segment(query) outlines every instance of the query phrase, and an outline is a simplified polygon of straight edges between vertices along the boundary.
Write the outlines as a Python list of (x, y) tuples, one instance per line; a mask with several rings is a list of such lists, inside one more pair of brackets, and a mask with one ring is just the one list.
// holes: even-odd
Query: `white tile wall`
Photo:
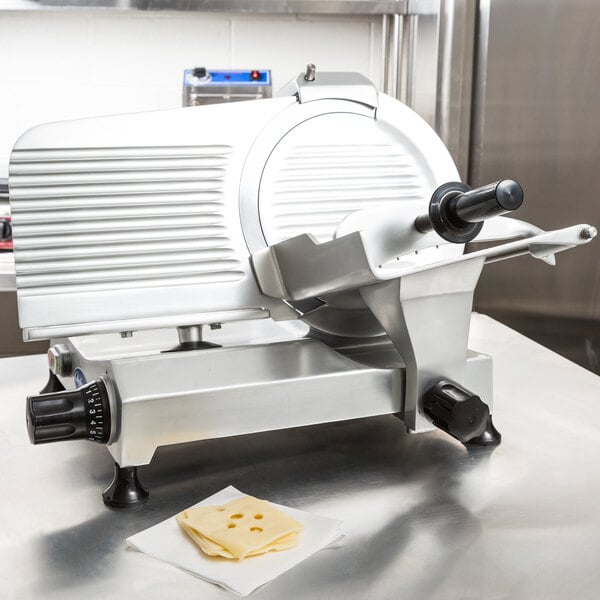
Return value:
[(313, 62), (322, 70), (350, 70), (362, 72), (380, 85), (381, 37), (379, 17), (249, 16), (201, 13), (163, 12), (80, 11), (28, 11), (0, 12), (0, 177), (6, 177), (9, 154), (14, 143), (20, 134), (35, 124), (51, 121), (97, 115), (178, 107), (181, 103), (181, 83), (184, 68), (203, 65), (215, 68), (272, 68), (274, 87), (282, 85), (304, 68), (306, 62)]

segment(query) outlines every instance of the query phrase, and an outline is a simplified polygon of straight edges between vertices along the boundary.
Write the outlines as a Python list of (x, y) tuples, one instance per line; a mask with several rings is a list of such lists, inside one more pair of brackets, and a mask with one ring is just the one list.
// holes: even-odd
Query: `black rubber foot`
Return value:
[(66, 389), (65, 388), (60, 381), (56, 375), (51, 371), (49, 371), (49, 378), (45, 386), (40, 392), (40, 394), (50, 393), (54, 392), (63, 391)]
[(488, 418), (486, 427), (482, 434), (465, 443), (466, 447), (487, 446), (496, 446), (500, 444), (502, 437), (498, 430), (494, 427), (491, 414)]
[(184, 342), (179, 344), (173, 348), (168, 350), (164, 350), (163, 353), (180, 352), (185, 351), (200, 350), (214, 348), (222, 347), (221, 345), (209, 342), (203, 341), (193, 341), (191, 342)]
[(103, 500), (106, 505), (116, 508), (130, 508), (141, 505), (147, 501), (149, 496), (148, 490), (142, 486), (137, 476), (137, 467), (127, 467), (121, 468), (116, 462), (114, 465), (114, 478), (111, 484), (102, 494)]

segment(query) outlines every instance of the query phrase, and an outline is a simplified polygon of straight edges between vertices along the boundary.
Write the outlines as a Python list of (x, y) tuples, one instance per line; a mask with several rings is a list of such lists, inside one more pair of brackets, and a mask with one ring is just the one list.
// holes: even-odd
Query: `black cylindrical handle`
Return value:
[(516, 181), (507, 179), (476, 188), (461, 194), (452, 199), (448, 208), (450, 214), (465, 222), (475, 223), (518, 209), (522, 204), (524, 196), (522, 188)]
[(4, 219), (0, 219), (0, 241), (4, 242), (12, 240), (12, 230), (11, 221), (6, 218), (2, 218)]
[(75, 439), (87, 439), (107, 444), (110, 436), (111, 424), (111, 418), (108, 393), (104, 382), (100, 379), (74, 390), (66, 390), (27, 397), (27, 412), (26, 417), (29, 436), (32, 443), (36, 444)]
[(462, 442), (466, 442), (481, 435), (486, 427), (489, 415), (489, 407), (476, 395), (457, 383), (449, 380), (440, 380), (425, 392), (423, 399), (423, 411), (435, 425)]
[(512, 180), (503, 180), (474, 189), (460, 182), (449, 182), (438, 187), (433, 194), (429, 206), (428, 213), (418, 216), (415, 221), (415, 228), (423, 233), (433, 230), (446, 240), (455, 243), (465, 243), (474, 239), (479, 233), (486, 219), (504, 214), (520, 207), (523, 201), (523, 190), (517, 182)]

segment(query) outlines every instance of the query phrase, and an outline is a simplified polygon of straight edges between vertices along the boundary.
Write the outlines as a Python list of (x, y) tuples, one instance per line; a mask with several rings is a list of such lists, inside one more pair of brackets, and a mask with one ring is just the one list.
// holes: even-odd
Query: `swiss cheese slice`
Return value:
[(296, 546), (298, 538), (298, 533), (303, 529), (303, 525), (273, 506), (269, 502), (249, 496), (245, 496), (221, 506), (200, 507), (187, 510), (177, 515), (177, 521), (182, 528), (207, 555), (236, 559), (241, 559), (273, 551), (283, 550)]

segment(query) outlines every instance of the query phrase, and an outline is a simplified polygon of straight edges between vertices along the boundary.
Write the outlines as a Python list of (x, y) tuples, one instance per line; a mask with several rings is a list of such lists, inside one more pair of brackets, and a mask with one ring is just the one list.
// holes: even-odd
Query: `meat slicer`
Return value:
[[(432, 129), (410, 108), (378, 91), (361, 74), (316, 72), (311, 67), (271, 99), (52, 123), (32, 128), (18, 140), (11, 156), (9, 185), (13, 219), (19, 319), (26, 340), (50, 339), (50, 379), (40, 394), (27, 398), (27, 426), (33, 444), (80, 439), (106, 444), (115, 462), (115, 479), (102, 496), (108, 506), (133, 507), (149, 497), (137, 476), (137, 466), (148, 464), (159, 446), (385, 414), (398, 415), (411, 433), (425, 432), (438, 427), (467, 445), (495, 445), (501, 440), (492, 422), (492, 359), (466, 349), (473, 293), (484, 264), (526, 254), (553, 264), (555, 253), (591, 241), (597, 231), (587, 224), (546, 232), (528, 223), (500, 216), (519, 207), (524, 195), (518, 183), (506, 179), (474, 190), (461, 182), (451, 155)], [(466, 241), (500, 242), (465, 254)]]

